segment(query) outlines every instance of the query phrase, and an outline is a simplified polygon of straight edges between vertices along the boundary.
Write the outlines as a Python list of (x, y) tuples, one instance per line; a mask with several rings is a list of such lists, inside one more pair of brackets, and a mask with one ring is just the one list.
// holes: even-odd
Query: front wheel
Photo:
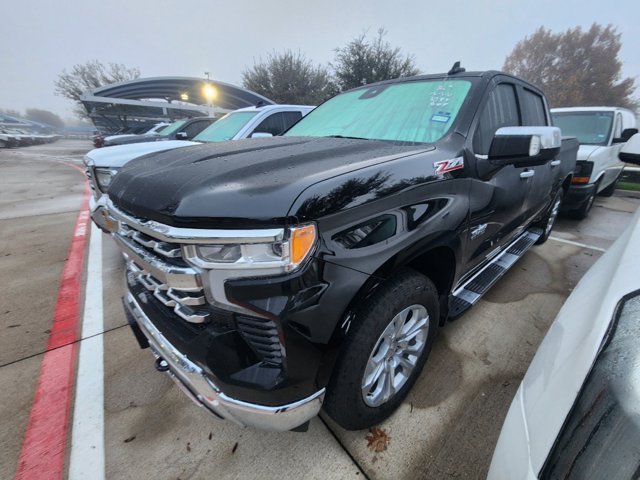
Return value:
[(597, 190), (598, 186), (596, 184), (593, 190), (578, 209), (572, 210), (570, 211), (570, 215), (574, 218), (580, 220), (585, 219), (588, 215), (594, 203)]
[(438, 293), (432, 282), (426, 277), (412, 270), (406, 269), (389, 279), (356, 314), (344, 343), (325, 397), (324, 410), (341, 426), (349, 430), (368, 428), (381, 422), (393, 413), (402, 402), (415, 382), (429, 354), (437, 328), (439, 317)]

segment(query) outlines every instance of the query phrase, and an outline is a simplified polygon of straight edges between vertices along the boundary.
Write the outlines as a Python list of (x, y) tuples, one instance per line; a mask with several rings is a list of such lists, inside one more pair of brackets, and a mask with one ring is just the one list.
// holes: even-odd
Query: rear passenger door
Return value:
[(467, 273), (494, 256), (504, 244), (511, 240), (518, 231), (523, 222), (525, 203), (529, 189), (529, 179), (528, 174), (521, 176), (526, 169), (508, 165), (497, 170), (488, 160), (487, 156), (496, 131), (502, 127), (522, 125), (515, 83), (507, 80), (493, 85), (486, 95), (471, 128), (471, 144), (467, 147), (475, 158), (480, 178), (475, 179), (472, 184), (469, 226), (465, 251), (469, 252), (465, 261)]
[[(561, 170), (559, 160), (555, 160), (529, 168), (534, 174), (529, 180), (529, 192), (525, 202), (526, 222), (530, 221), (550, 205), (552, 200), (551, 195), (553, 186), (559, 183)], [(517, 88), (522, 117), (522, 125), (527, 126), (547, 126), (551, 124), (547, 114), (548, 110), (543, 97), (536, 91), (522, 85)]]

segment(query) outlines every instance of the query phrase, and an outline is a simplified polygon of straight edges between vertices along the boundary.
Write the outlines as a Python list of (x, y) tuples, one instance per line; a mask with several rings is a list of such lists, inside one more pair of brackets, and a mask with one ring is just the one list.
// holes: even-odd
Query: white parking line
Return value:
[(102, 232), (92, 223), (89, 248), (84, 313), (82, 327), (82, 340), (80, 344), (71, 444), (69, 480), (83, 480), (89, 478), (93, 480), (105, 480), (104, 429), (104, 385), (103, 346), (102, 251)]
[(605, 252), (607, 250), (600, 247), (591, 246), (581, 243), (561, 238), (560, 237), (550, 236), (549, 239), (559, 242), (568, 244), (576, 246), (601, 252)]

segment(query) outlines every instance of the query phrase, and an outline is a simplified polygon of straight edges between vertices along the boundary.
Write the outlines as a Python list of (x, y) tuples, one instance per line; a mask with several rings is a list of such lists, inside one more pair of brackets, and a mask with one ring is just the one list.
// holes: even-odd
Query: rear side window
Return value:
[(499, 85), (488, 95), (488, 100), (482, 112), (473, 140), (474, 153), (484, 155), (488, 154), (490, 146), (496, 131), (501, 127), (510, 126), (519, 126), (520, 122), (514, 85), (504, 83)]
[(271, 115), (264, 120), (256, 127), (252, 133), (269, 133), (275, 136), (281, 134), (302, 118), (302, 112), (279, 112)]
[(296, 111), (294, 112), (284, 112), (284, 116), (285, 130), (287, 130), (290, 128), (300, 120), (303, 116), (301, 112)]
[(196, 121), (191, 123), (186, 127), (182, 130), (187, 134), (187, 139), (191, 139), (203, 130), (210, 123), (207, 121)]
[(525, 88), (522, 91), (523, 125), (528, 126), (544, 126), (548, 125), (546, 116), (546, 112), (543, 99), (539, 94)]

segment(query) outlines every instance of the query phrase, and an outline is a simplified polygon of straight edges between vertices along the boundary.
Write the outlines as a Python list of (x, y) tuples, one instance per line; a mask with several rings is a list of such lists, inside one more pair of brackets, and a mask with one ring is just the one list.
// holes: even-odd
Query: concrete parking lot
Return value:
[[(61, 303), (61, 276), (66, 270), (71, 241), (86, 236), (77, 223), (85, 192), (84, 176), (80, 170), (82, 155), (91, 148), (90, 142), (66, 140), (50, 145), (0, 150), (0, 281), (3, 285), (0, 306), (0, 478), (28, 478), (29, 465), (57, 450), (65, 472), (75, 478), (152, 479), (247, 478), (352, 478), (393, 479), (485, 478), (506, 411), (531, 359), (555, 315), (580, 278), (621, 233), (640, 204), (640, 200), (619, 191), (611, 198), (598, 198), (589, 218), (581, 222), (561, 217), (550, 241), (529, 251), (470, 312), (441, 329), (430, 358), (420, 378), (402, 407), (375, 432), (345, 432), (325, 416), (313, 420), (307, 433), (266, 433), (219, 421), (190, 402), (167, 377), (154, 370), (151, 353), (139, 349), (127, 325), (121, 307), (123, 263), (111, 239), (94, 228), (88, 234), (86, 262), (73, 282), (80, 281), (80, 313), (84, 305), (99, 323), (86, 326), (79, 339), (72, 340), (74, 363), (70, 418), (55, 395), (43, 396), (41, 373), (45, 370), (47, 352), (61, 351), (70, 345), (52, 342), (52, 320)], [(60, 416), (67, 435), (51, 441), (47, 432), (34, 431), (33, 411), (37, 402), (48, 417)]]

